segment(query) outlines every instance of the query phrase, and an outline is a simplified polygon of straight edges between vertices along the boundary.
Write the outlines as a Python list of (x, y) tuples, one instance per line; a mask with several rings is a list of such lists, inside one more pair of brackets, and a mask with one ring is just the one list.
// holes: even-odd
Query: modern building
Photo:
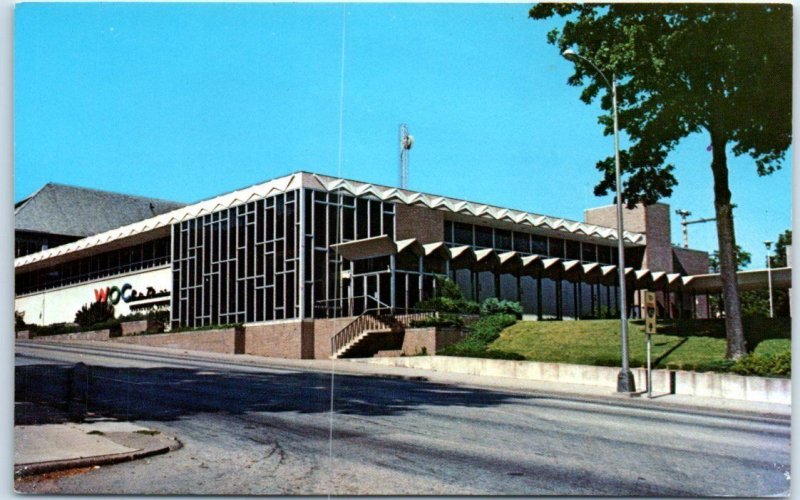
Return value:
[[(435, 274), (450, 275), (468, 296), (477, 300), (494, 297), (521, 301), (529, 319), (597, 317), (618, 314), (616, 253), (617, 237), (613, 206), (587, 210), (581, 222), (317, 174), (298, 172), (124, 225), (15, 259), (17, 306), (29, 323), (71, 322), (80, 306), (96, 300), (112, 301), (120, 314), (154, 308), (170, 309), (173, 328), (244, 323), (251, 334), (259, 336), (260, 354), (290, 357), (329, 357), (332, 336), (337, 334), (326, 320), (359, 315), (373, 308), (391, 309), (397, 314), (413, 310), (418, 302), (435, 294)], [(708, 254), (671, 245), (669, 206), (657, 204), (625, 211), (626, 278), (629, 284), (631, 315), (638, 316), (639, 297), (643, 289), (658, 290), (661, 315), (707, 317), (706, 297), (694, 295), (690, 275), (708, 274)]]

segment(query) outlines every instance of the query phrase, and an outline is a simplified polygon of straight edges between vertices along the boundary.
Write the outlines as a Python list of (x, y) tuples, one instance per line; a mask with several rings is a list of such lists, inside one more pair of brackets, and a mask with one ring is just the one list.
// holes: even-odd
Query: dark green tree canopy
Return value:
[[(564, 26), (549, 33), (547, 40), (561, 51), (571, 48), (592, 61), (610, 78), (613, 74), (617, 78), (620, 128), (627, 132), (633, 145), (620, 156), (624, 180), (623, 197), (630, 207), (640, 200), (649, 203), (670, 195), (675, 184), (674, 166), (666, 163), (666, 157), (683, 137), (706, 130), (716, 144), (730, 145), (735, 155), (747, 154), (753, 158), (759, 174), (766, 175), (779, 168), (791, 141), (792, 39), (792, 6), (788, 4), (685, 4), (675, 3), (588, 5), (546, 3), (531, 7), (529, 16), (537, 20), (559, 15), (565, 18)], [(601, 108), (611, 112), (611, 99), (605, 81), (587, 64), (574, 64), (575, 71), (567, 83), (576, 86), (585, 85), (580, 98), (590, 104), (602, 90)], [(605, 176), (595, 189), (597, 196), (614, 190), (613, 158), (609, 157), (596, 165)], [(613, 133), (611, 113), (599, 118), (607, 134)]]
[[(736, 245), (736, 270), (739, 271), (751, 264), (752, 258), (751, 253), (744, 250), (738, 245)], [(719, 251), (715, 249), (709, 256), (709, 271), (713, 273), (720, 273), (719, 255)]]
[(776, 267), (784, 267), (788, 266), (787, 250), (787, 246), (792, 245), (792, 230), (786, 230), (778, 236), (775, 246), (774, 255), (770, 257), (771, 261), (771, 266)]

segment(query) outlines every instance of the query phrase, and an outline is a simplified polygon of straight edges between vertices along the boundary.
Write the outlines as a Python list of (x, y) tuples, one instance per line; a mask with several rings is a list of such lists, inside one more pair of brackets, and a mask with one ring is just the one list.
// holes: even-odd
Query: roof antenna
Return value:
[(409, 151), (413, 145), (414, 141), (414, 137), (408, 133), (407, 126), (406, 124), (401, 124), (400, 126), (399, 139), (400, 146), (399, 177), (400, 189), (408, 189), (409, 165)]

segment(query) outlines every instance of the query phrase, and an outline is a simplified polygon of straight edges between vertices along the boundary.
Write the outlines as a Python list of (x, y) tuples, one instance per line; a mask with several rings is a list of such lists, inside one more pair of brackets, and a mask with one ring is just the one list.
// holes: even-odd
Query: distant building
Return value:
[(181, 207), (185, 204), (168, 201), (53, 183), (48, 183), (31, 195), (15, 204), (15, 256), (19, 257), (44, 250), (152, 217)]

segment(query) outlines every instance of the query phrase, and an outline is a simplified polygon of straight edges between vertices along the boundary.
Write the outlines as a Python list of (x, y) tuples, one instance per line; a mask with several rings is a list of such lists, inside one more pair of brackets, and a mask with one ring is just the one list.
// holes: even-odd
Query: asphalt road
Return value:
[(334, 410), (331, 414), (330, 373), (209, 362), (198, 358), (128, 352), (121, 348), (17, 345), (17, 363), (84, 362), (92, 367), (90, 410), (158, 429), (181, 440), (184, 448), (161, 456), (102, 468), (57, 480), (46, 486), (48, 491), (75, 494), (463, 495), (487, 495), (740, 496), (788, 495), (790, 484), (790, 420), (748, 417), (660, 408), (642, 408), (614, 398), (586, 400), (553, 394), (512, 392), (438, 384), (424, 381), (344, 375), (334, 377)]

